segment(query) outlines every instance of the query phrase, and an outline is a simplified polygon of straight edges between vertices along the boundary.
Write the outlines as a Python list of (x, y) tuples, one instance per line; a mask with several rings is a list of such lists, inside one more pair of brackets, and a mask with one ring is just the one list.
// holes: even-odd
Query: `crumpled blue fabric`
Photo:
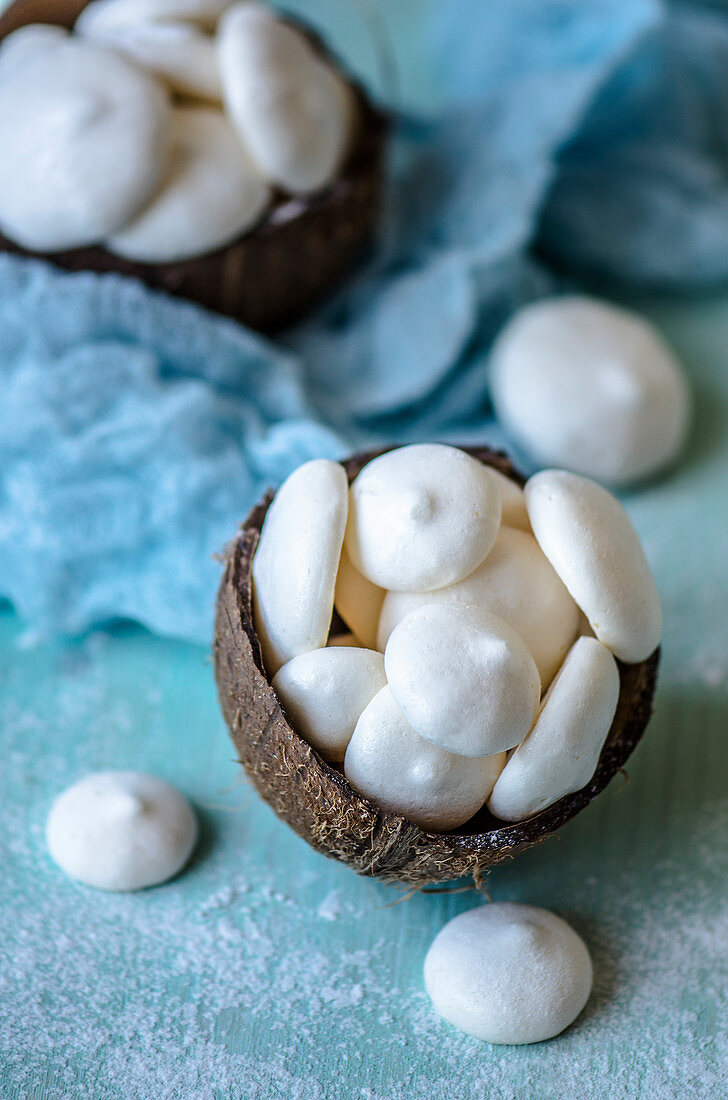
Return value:
[(409, 111), (398, 120), (387, 210), (379, 240), (366, 267), (327, 305), (273, 343), (235, 324), (117, 277), (63, 274), (44, 264), (0, 256), (0, 595), (10, 599), (30, 625), (43, 634), (75, 634), (121, 616), (162, 634), (208, 643), (219, 567), (213, 560), (255, 499), (303, 461), (388, 442), (427, 439), (505, 443), (488, 402), (487, 348), (514, 308), (574, 280), (606, 280), (689, 289), (728, 278), (728, 4), (626, 0), (428, 0), (401, 64), (430, 66), (440, 92), (440, 109), (426, 118)]

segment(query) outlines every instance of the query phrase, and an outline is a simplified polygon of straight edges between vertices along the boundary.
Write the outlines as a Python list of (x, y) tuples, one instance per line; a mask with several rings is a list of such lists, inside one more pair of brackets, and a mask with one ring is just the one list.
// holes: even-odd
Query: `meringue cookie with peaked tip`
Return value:
[(385, 593), (384, 589), (373, 584), (354, 567), (344, 546), (341, 555), (335, 590), (335, 608), (345, 623), (362, 643), (369, 649), (376, 649), (378, 625)]
[(662, 611), (654, 580), (641, 543), (623, 506), (610, 492), (590, 479), (562, 470), (544, 470), (532, 477), (526, 484), (525, 493), (531, 526), (540, 546), (587, 619), (596, 637), (622, 661), (634, 663), (647, 659), (659, 644), (662, 627)]
[(620, 680), (616, 662), (609, 650), (594, 638), (581, 637), (575, 643), (546, 695), (533, 728), (511, 755), (490, 796), (488, 807), (494, 816), (507, 821), (520, 821), (546, 808), (564, 796), (585, 787), (594, 774), (604, 742), (611, 727), (619, 698)]
[(369, 649), (335, 646), (299, 655), (281, 667), (273, 679), (272, 685), (282, 702), (292, 725), (325, 759), (335, 762), (343, 761), (346, 749), (360, 715), (371, 700), (386, 684), (383, 655)]
[(116, 231), (136, 213), (154, 191), (165, 170), (170, 114), (167, 94), (156, 80), (113, 52), (86, 40), (70, 37), (31, 58), (25, 67), (0, 82), (0, 229), (10, 239), (27, 249), (49, 252), (94, 244)]
[(191, 24), (171, 22), (150, 22), (133, 25), (94, 30), (93, 26), (86, 32), (86, 36), (112, 49), (162, 80), (171, 90), (180, 95), (221, 104), (222, 92), (215, 45), (213, 39)]
[(593, 975), (591, 958), (584, 942), (568, 924), (550, 911), (518, 903), (494, 902), (470, 910), (449, 921), (436, 936), (426, 956), (424, 968), (425, 986), (437, 1013), (460, 1030), (476, 1038), (496, 1044), (520, 1044), (540, 1042), (558, 1035), (576, 1019), (590, 997)]
[(501, 526), (513, 527), (530, 533), (530, 528), (523, 490), (514, 480), (493, 467), (488, 467), (495, 481), (501, 503)]
[(353, 565), (372, 583), (386, 589), (402, 592), (427, 592), (458, 582), (478, 567), (496, 542), (502, 509), (498, 490), (489, 468), (457, 448), (439, 444), (413, 444), (387, 452), (367, 463), (352, 483), (345, 546)]
[(174, 787), (152, 776), (130, 771), (109, 771), (89, 775), (59, 795), (52, 805), (46, 828), (47, 845), (52, 858), (69, 876), (89, 886), (112, 891), (132, 891), (159, 884), (177, 874), (188, 860), (197, 838), (197, 822), (189, 803)]
[(395, 626), (414, 609), (429, 604), (470, 604), (496, 615), (518, 632), (536, 663), (543, 687), (548, 685), (558, 669), (576, 636), (579, 622), (579, 609), (532, 535), (514, 528), (502, 527), (492, 549), (479, 567), (458, 583), (427, 593), (408, 593), (388, 592), (383, 603), (378, 632), (377, 648), (384, 649)]
[(302, 465), (287, 478), (278, 490), (267, 512), (252, 564), (254, 618), (267, 672), (272, 677), (281, 666), (297, 655), (325, 647), (332, 619), (335, 584), (347, 516), (348, 480), (341, 464), (325, 459), (315, 459)]
[(579, 295), (539, 301), (518, 311), (497, 340), (491, 356), (492, 397), (499, 417), (515, 438), (540, 465), (564, 467), (611, 484), (625, 484), (652, 474), (669, 463), (679, 451), (687, 433), (691, 401), (682, 368), (655, 328), (640, 316), (605, 302)]
[(149, 22), (191, 22), (210, 30), (215, 28), (221, 15), (233, 0), (93, 0), (80, 12), (73, 29), (78, 33), (93, 36), (122, 28), (134, 27)]
[(453, 753), (469, 757), (491, 756), (519, 744), (534, 724), (542, 689), (536, 665), (520, 636), (502, 620), (478, 608), (464, 605), (430, 604), (413, 611), (402, 619), (390, 636), (383, 658), (387, 679), (393, 698), (412, 727), (420, 736)]
[(438, 832), (455, 828), (469, 820), (483, 805), (505, 763), (506, 753), (478, 759), (456, 755), (422, 738), (412, 729), (394, 700), (390, 688), (385, 686), (372, 700), (361, 715), (348, 746), (344, 763), (345, 775), (351, 786), (383, 810), (400, 814), (426, 830)]
[(338, 173), (349, 148), (353, 126), (354, 100), (351, 89), (296, 28), (281, 21), (275, 13), (256, 3), (244, 2), (233, 5), (221, 19), (218, 34), (218, 54), (226, 109), (264, 175), (285, 190), (295, 194), (307, 194), (327, 187)]
[(129, 259), (150, 263), (169, 263), (207, 254), (233, 241), (258, 221), (270, 198), (270, 189), (250, 161), (234, 129), (221, 111), (199, 107), (179, 107), (173, 109), (171, 121), (171, 145), (166, 174), (159, 190), (137, 216), (105, 242), (110, 251)]
[(0, 82), (23, 70), (31, 61), (53, 49), (69, 37), (69, 31), (59, 26), (47, 24), (28, 24), (18, 28), (0, 42)]

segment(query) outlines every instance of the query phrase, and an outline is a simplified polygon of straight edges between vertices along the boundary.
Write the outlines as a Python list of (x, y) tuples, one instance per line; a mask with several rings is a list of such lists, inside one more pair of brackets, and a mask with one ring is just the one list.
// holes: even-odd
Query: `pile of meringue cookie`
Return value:
[[(268, 509), (252, 564), (254, 617), (266, 671), (293, 727), (329, 762), (342, 765), (350, 785), (385, 811), (397, 812), (429, 831), (446, 831), (463, 825), (486, 804), (493, 815), (508, 822), (525, 819), (590, 781), (614, 717), (621, 687), (617, 659), (630, 664), (646, 659), (659, 644), (662, 622), (659, 599), (643, 549), (623, 507), (609, 491), (582, 475), (547, 469), (530, 478), (525, 488), (457, 448), (436, 444), (402, 446), (370, 461), (350, 484), (340, 464), (322, 458), (303, 465), (281, 486)], [(334, 606), (351, 634), (330, 637)]]
[(309, 195), (330, 185), (348, 152), (357, 107), (352, 89), (299, 30), (253, 0), (95, 0), (82, 11), (71, 34), (57, 25), (26, 25), (8, 36), (0, 47), (0, 232), (22, 248), (47, 254), (97, 244), (126, 259), (149, 263), (175, 262), (204, 255), (229, 244), (259, 223), (277, 189), (291, 196)]

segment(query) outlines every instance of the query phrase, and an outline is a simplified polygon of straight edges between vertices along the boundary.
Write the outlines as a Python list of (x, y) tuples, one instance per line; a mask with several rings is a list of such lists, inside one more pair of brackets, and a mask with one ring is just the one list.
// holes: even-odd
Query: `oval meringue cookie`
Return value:
[(453, 753), (469, 757), (491, 756), (518, 745), (531, 729), (539, 706), (541, 686), (537, 668), (521, 637), (503, 621), (475, 607), (431, 604), (417, 609), (401, 620), (389, 639), (383, 660), (392, 696), (412, 728), (422, 737)]
[(576, 636), (580, 618), (578, 608), (531, 533), (503, 526), (491, 551), (479, 567), (458, 583), (430, 593), (406, 593), (388, 592), (383, 603), (378, 632), (377, 648), (384, 649), (394, 628), (410, 612), (429, 603), (472, 605), (499, 617), (519, 634), (535, 661), (543, 687), (548, 685), (558, 669)]
[(419, 737), (408, 723), (394, 700), (389, 687), (384, 687), (371, 701), (360, 717), (346, 751), (344, 773), (351, 786), (382, 809), (402, 815), (423, 829), (438, 832), (455, 828), (469, 820), (483, 805), (505, 763), (506, 753), (478, 759), (455, 755)]
[(425, 986), (437, 1013), (464, 1033), (493, 1044), (521, 1044), (541, 1042), (559, 1034), (577, 1018), (589, 998), (593, 978), (592, 963), (585, 943), (565, 921), (547, 910), (513, 902), (491, 902), (465, 912), (448, 922), (435, 938), (424, 962)]
[(130, 771), (110, 771), (89, 775), (60, 794), (52, 805), (46, 827), (46, 838), (51, 857), (69, 876), (89, 886), (110, 891), (132, 891), (156, 885), (176, 875), (188, 860), (197, 838), (197, 820), (187, 800), (169, 784), (152, 776)]
[(27, 64), (0, 83), (0, 229), (9, 239), (30, 250), (50, 252), (94, 244), (115, 232), (137, 212), (157, 187), (165, 169), (170, 116), (168, 97), (156, 80), (113, 52), (88, 41), (69, 37), (31, 58)]
[(592, 777), (615, 714), (620, 692), (620, 679), (615, 659), (607, 648), (594, 638), (582, 637), (574, 644), (546, 696), (532, 730), (511, 755), (493, 790), (488, 803), (489, 810), (496, 817), (509, 822), (520, 821), (548, 807), (566, 795), (584, 787)]
[(341, 555), (335, 590), (335, 608), (345, 623), (364, 646), (370, 649), (376, 649), (378, 625), (385, 593), (384, 589), (377, 587), (355, 569), (344, 546)]
[(530, 525), (523, 490), (514, 480), (493, 467), (489, 467), (490, 472), (495, 481), (501, 503), (501, 526), (515, 528), (530, 532)]
[(233, 241), (258, 221), (270, 200), (270, 189), (250, 161), (234, 129), (221, 111), (199, 107), (173, 108), (171, 123), (171, 147), (165, 177), (158, 192), (136, 217), (105, 242), (109, 251), (126, 258), (147, 263), (169, 263), (205, 255)]
[(564, 467), (611, 484), (624, 484), (658, 471), (673, 459), (684, 442), (689, 422), (690, 400), (684, 374), (675, 357), (653, 326), (636, 314), (598, 300), (580, 296), (565, 296), (538, 302), (517, 312), (495, 343), (490, 362), (493, 401), (500, 419), (518, 441), (539, 464)]
[(300, 654), (325, 647), (332, 618), (335, 582), (347, 516), (348, 488), (346, 473), (340, 464), (326, 459), (315, 459), (302, 465), (287, 478), (278, 490), (267, 512), (252, 564), (254, 618), (267, 673), (272, 677), (282, 665)]
[(383, 656), (376, 651), (339, 645), (298, 655), (284, 665), (273, 678), (272, 685), (282, 702), (294, 728), (306, 738), (328, 761), (341, 762), (360, 715), (371, 700), (386, 684)]
[(86, 32), (88, 37), (112, 49), (162, 80), (174, 92), (180, 95), (221, 104), (222, 92), (214, 40), (197, 27), (182, 22), (150, 22), (107, 29), (92, 29)]
[(400, 592), (425, 592), (448, 586), (464, 578), (480, 565), (496, 541), (501, 517), (501, 503), (496, 483), (487, 467), (458, 448), (437, 444), (414, 444), (390, 451), (368, 462), (352, 483), (345, 546), (353, 565), (376, 586)]
[(230, 5), (233, 0), (93, 0), (80, 12), (73, 29), (80, 34), (94, 36), (124, 28), (134, 27), (150, 22), (191, 22), (210, 30), (215, 28), (221, 15)]
[(348, 152), (353, 126), (354, 98), (350, 88), (296, 28), (282, 21), (275, 13), (256, 3), (244, 2), (232, 6), (221, 20), (218, 33), (219, 63), (227, 111), (263, 174), (286, 191), (296, 194), (311, 193), (330, 185)]
[(595, 636), (621, 660), (631, 664), (649, 657), (659, 644), (662, 626), (662, 611), (654, 580), (640, 541), (623, 506), (608, 490), (585, 477), (561, 470), (546, 470), (535, 475), (526, 483), (525, 494), (529, 517), (534, 534), (546, 556), (587, 618)]

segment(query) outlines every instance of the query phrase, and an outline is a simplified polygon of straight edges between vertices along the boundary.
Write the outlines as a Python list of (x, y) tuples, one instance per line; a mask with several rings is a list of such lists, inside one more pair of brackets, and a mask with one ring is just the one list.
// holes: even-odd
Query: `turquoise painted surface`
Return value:
[[(552, 1043), (526, 1048), (492, 1048), (460, 1035), (432, 1015), (421, 982), (422, 961), (430, 940), (447, 919), (480, 900), (473, 892), (404, 898), (399, 890), (372, 883), (318, 856), (279, 822), (242, 780), (217, 709), (208, 654), (122, 627), (69, 646), (32, 645), (8, 608), (0, 616), (0, 913), (0, 1095), (8, 1099), (293, 1098), (300, 1100), (452, 1100), (547, 1097), (676, 1098), (725, 1096), (728, 1015), (728, 790), (728, 300), (711, 302), (650, 304), (647, 308), (685, 358), (697, 397), (696, 426), (688, 454), (672, 475), (628, 497), (628, 507), (645, 541), (666, 607), (665, 654), (655, 718), (628, 772), (556, 838), (490, 875), (491, 897), (523, 900), (558, 910), (585, 936), (595, 959), (595, 993), (578, 1024)], [(135, 895), (106, 896), (70, 883), (47, 859), (43, 822), (54, 794), (85, 772), (105, 767), (140, 768), (164, 776), (190, 795), (201, 814), (204, 835), (190, 869), (173, 883)]]

